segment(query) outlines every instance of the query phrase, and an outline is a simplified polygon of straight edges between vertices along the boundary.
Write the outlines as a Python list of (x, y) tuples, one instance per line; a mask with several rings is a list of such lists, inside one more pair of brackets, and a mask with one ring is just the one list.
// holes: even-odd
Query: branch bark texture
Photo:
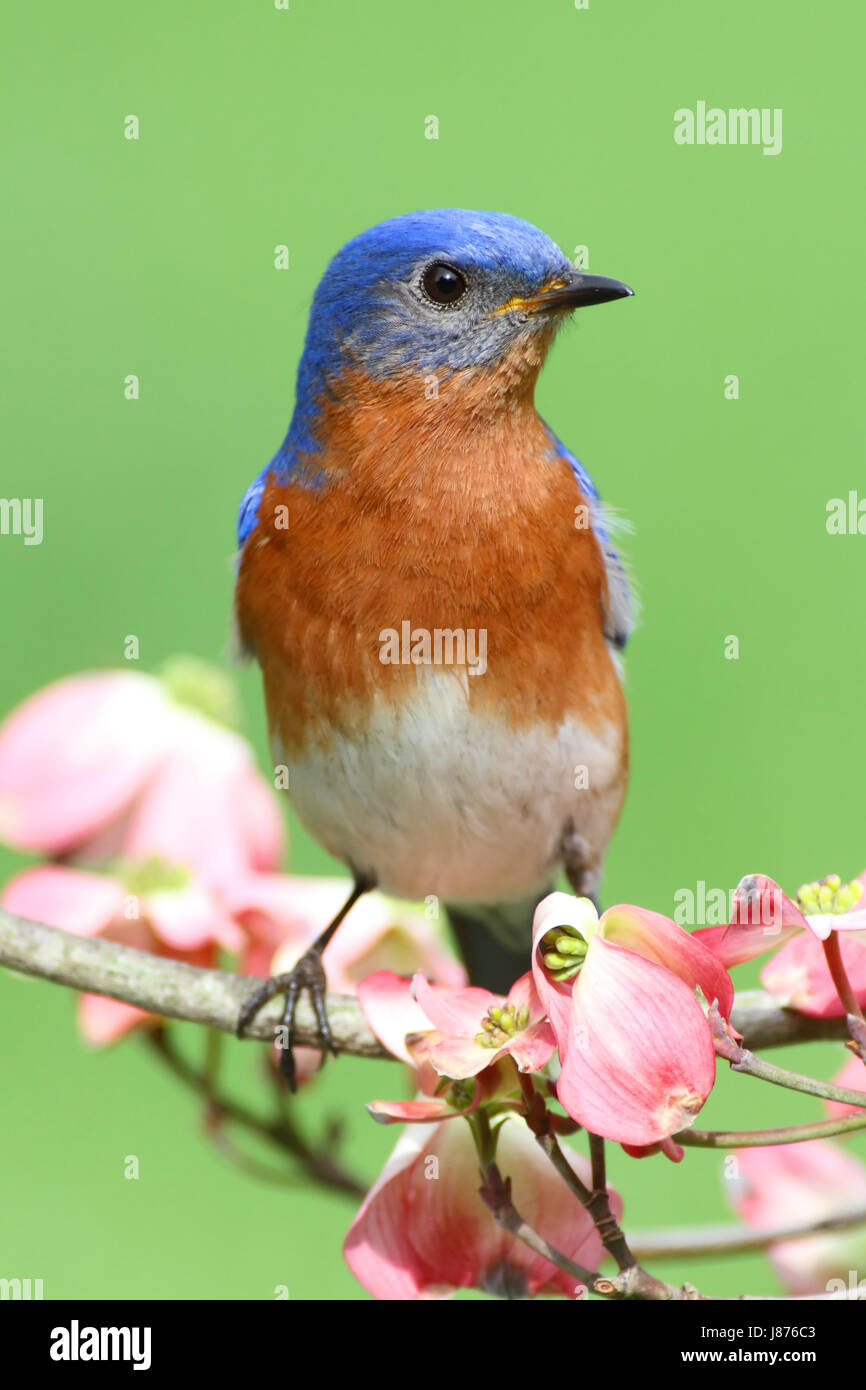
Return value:
[[(11, 970), (123, 1001), (163, 1017), (183, 1019), (232, 1033), (242, 1004), (260, 982), (260, 978), (196, 967), (99, 938), (79, 936), (0, 910), (0, 963)], [(756, 990), (739, 993), (731, 1020), (747, 1048), (755, 1050), (819, 1039), (845, 1039), (848, 1035), (844, 1019), (816, 1019), (779, 1007), (767, 992)], [(390, 1058), (367, 1025), (356, 998), (329, 994), (326, 1006), (337, 1051), (363, 1057)], [(283, 1004), (278, 998), (260, 1012), (249, 1028), (249, 1036), (272, 1042)], [(313, 1011), (305, 997), (298, 1003), (297, 1043), (316, 1047), (319, 1038)]]

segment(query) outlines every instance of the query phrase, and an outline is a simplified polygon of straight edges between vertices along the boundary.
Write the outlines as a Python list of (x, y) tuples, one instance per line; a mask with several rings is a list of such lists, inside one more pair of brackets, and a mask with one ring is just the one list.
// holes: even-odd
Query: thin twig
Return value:
[(495, 1162), (484, 1171), (480, 1195), (498, 1224), (515, 1236), (531, 1249), (571, 1276), (590, 1291), (608, 1299), (644, 1299), (680, 1300), (704, 1297), (688, 1286), (681, 1289), (657, 1279), (635, 1264), (615, 1276), (600, 1275), (579, 1264), (544, 1240), (523, 1218), (512, 1202), (510, 1177), (503, 1178)]
[(866, 1092), (846, 1088), (782, 1068), (757, 1057), (746, 1048), (742, 1059), (731, 1063), (732, 1070), (746, 1074), (771, 1083), (825, 1100), (866, 1108)]
[[(715, 1003), (708, 1013), (716, 1054), (730, 1062), (732, 1070), (744, 1073), (774, 1084), (826, 1100), (866, 1108), (866, 1092), (842, 1087), (783, 1068), (758, 1057), (736, 1037)], [(847, 1024), (857, 1030), (858, 1021), (848, 1015)]]
[(842, 956), (839, 933), (832, 931), (822, 943), (825, 958), (834, 986), (847, 1015), (853, 1016), (863, 1022), (864, 1017), (848, 975)]
[(590, 1151), (592, 1178), (592, 1183), (594, 1191), (605, 1191), (607, 1186), (606, 1171), (605, 1141), (602, 1137), (587, 1131)]
[(597, 1277), (592, 1271), (576, 1262), (546, 1241), (523, 1219), (511, 1201), (511, 1178), (503, 1178), (496, 1164), (491, 1162), (482, 1173), (483, 1183), (478, 1193), (498, 1223), (534, 1251), (587, 1287), (593, 1286)]
[(686, 1147), (723, 1148), (756, 1147), (803, 1142), (845, 1134), (866, 1128), (866, 1114), (801, 1125), (775, 1129), (736, 1131), (715, 1131), (688, 1129), (679, 1132), (672, 1136), (675, 1142)]
[(866, 1223), (866, 1205), (813, 1221), (784, 1224), (762, 1229), (741, 1226), (721, 1225), (657, 1231), (631, 1232), (630, 1247), (639, 1260), (678, 1258), (695, 1258), (762, 1250), (772, 1244), (854, 1227)]
[(340, 1167), (332, 1156), (309, 1145), (294, 1122), (284, 1113), (274, 1120), (264, 1120), (238, 1102), (208, 1091), (205, 1075), (187, 1062), (173, 1044), (164, 1028), (147, 1029), (146, 1037), (149, 1044), (175, 1075), (197, 1094), (204, 1095), (219, 1115), (255, 1133), (300, 1162), (309, 1176), (324, 1184), (345, 1192), (355, 1198), (363, 1197), (367, 1187)]
[(218, 1153), (239, 1171), (250, 1177), (276, 1185), (292, 1188), (302, 1188), (304, 1180), (297, 1175), (293, 1175), (256, 1160), (241, 1150), (221, 1128), (215, 1128), (209, 1135), (211, 1143)]
[[(511, 1178), (504, 1178), (494, 1163), (484, 1174), (480, 1194), (497, 1223), (514, 1235), (536, 1253), (547, 1259), (600, 1297), (611, 1300), (658, 1301), (708, 1301), (711, 1296), (702, 1294), (692, 1285), (675, 1286), (652, 1276), (637, 1263), (613, 1276), (598, 1275), (577, 1264), (561, 1251), (547, 1243), (523, 1218), (511, 1200)], [(866, 1290), (846, 1288), (832, 1293), (787, 1296), (780, 1299), (774, 1296), (713, 1297), (712, 1301), (741, 1302), (773, 1301), (794, 1304), (821, 1301), (863, 1301), (866, 1297)], [(669, 1252), (660, 1249), (662, 1255)]]
[[(573, 1169), (553, 1129), (552, 1118), (544, 1098), (529, 1075), (520, 1073), (520, 1084), (523, 1097), (526, 1122), (537, 1142), (571, 1190), (591, 1216), (604, 1246), (614, 1258), (621, 1273), (634, 1267), (637, 1263), (629, 1248), (625, 1237), (613, 1213), (604, 1179), (603, 1143), (594, 1135), (589, 1135), (592, 1155), (593, 1188), (587, 1187)], [(601, 1185), (594, 1180), (600, 1171)]]

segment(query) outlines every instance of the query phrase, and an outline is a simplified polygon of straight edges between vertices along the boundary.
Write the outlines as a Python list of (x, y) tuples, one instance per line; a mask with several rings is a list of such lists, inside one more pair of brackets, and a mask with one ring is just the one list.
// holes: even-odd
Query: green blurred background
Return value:
[[(0, 536), (3, 608), (0, 714), (45, 682), (74, 670), (122, 664), (124, 635), (139, 635), (143, 670), (182, 650), (226, 661), (234, 516), (240, 494), (283, 438), (311, 294), (329, 256), (357, 230), (407, 209), (451, 205), (511, 211), (541, 226), (569, 252), (587, 244), (591, 269), (626, 279), (638, 291), (633, 302), (583, 316), (559, 341), (541, 381), (538, 406), (636, 528), (627, 545), (644, 610), (628, 659), (634, 780), (610, 855), (604, 896), (672, 912), (674, 893), (699, 881), (727, 889), (747, 870), (768, 871), (791, 889), (805, 876), (858, 873), (866, 863), (859, 760), (866, 654), (858, 645), (866, 594), (865, 537), (827, 535), (826, 503), (863, 484), (860, 411), (863, 187), (860, 159), (863, 11), (854, 4), (641, 1), (499, 0), (495, 3), (320, 0), (168, 3), (63, 5), (52, 0), (6, 16), (3, 274), (5, 387), (2, 496), (44, 497), (44, 544)], [(270, 1298), (277, 1283), (298, 1298), (363, 1298), (339, 1256), (352, 1202), (321, 1190), (277, 1188), (238, 1173), (207, 1145), (192, 1101), (134, 1037), (106, 1053), (87, 1052), (77, 1037), (70, 993), (1, 974), (4, 1137), (0, 1152), (0, 1276), (43, 1277), (46, 1297)], [(683, 1165), (612, 1157), (631, 1227), (723, 1217), (719, 1159), (692, 1150)], [(395, 1093), (395, 1069), (340, 1059), (298, 1106), (311, 1125), (344, 1112), (350, 1162), (372, 1180), (396, 1137), (367, 1120), (364, 1100)], [(784, 109), (783, 149), (775, 158), (754, 147), (681, 147), (673, 142), (673, 111), (696, 104)], [(818, 1104), (726, 1074), (703, 1115), (711, 1128), (818, 1118)], [(777, 1288), (761, 1258), (658, 1270), (720, 1294)], [(267, 768), (258, 674), (239, 672), (249, 734)], [(833, 1073), (842, 1050), (831, 1045), (779, 1055), (787, 1065)], [(328, 859), (293, 825), (291, 868), (322, 872)], [(230, 1047), (232, 1074), (257, 1097), (250, 1045)], [(123, 1180), (124, 1155), (140, 1156), (140, 1181)], [(274, 246), (289, 245), (290, 270), (274, 270)], [(140, 400), (123, 398), (127, 374), (140, 376)], [(139, 116), (140, 140), (124, 139), (124, 117)], [(725, 399), (724, 378), (739, 375), (740, 399)], [(724, 659), (727, 636), (739, 637), (740, 660)], [(439, 117), (439, 140), (424, 138), (426, 116)], [(0, 854), (3, 876), (24, 861)], [(186, 1029), (191, 1054), (204, 1040)]]

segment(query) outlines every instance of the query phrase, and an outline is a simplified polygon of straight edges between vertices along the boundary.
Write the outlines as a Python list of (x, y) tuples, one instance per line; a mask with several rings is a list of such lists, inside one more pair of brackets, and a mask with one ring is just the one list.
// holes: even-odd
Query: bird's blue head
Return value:
[(406, 374), (437, 377), (472, 368), (493, 368), (522, 343), (528, 350), (509, 359), (518, 365), (509, 378), (536, 372), (557, 326), (571, 309), (632, 294), (622, 282), (578, 271), (549, 237), (528, 222), (507, 214), (456, 209), (412, 212), (380, 223), (349, 241), (330, 262), (315, 292), (298, 376), (294, 414), (284, 444), (244, 497), (238, 519), (241, 544), (253, 526), (266, 478), (272, 473), (314, 486), (318, 483), (317, 457), (326, 448), (319, 429), (322, 406), (344, 397), (351, 403), (358, 376), (373, 382)]
[(531, 224), (508, 214), (453, 209), (414, 212), (379, 223), (348, 242), (331, 261), (315, 293), (298, 383), (300, 399), (346, 369), (358, 369), (374, 379), (407, 370), (423, 374), (491, 365), (500, 360), (522, 335), (550, 334), (552, 322), (579, 305), (631, 293), (622, 283), (577, 272), (555, 242)]

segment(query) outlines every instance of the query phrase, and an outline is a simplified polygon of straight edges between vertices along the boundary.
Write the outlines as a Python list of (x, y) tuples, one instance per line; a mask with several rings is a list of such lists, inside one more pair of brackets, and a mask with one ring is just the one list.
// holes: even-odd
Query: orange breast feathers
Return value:
[(239, 569), (236, 609), (241, 638), (262, 664), (270, 725), (288, 750), (362, 728), (375, 703), (404, 701), (418, 688), (419, 665), (460, 656), (460, 635), (478, 667), (465, 676), (468, 701), (518, 726), (578, 716), (590, 730), (611, 722), (625, 732), (625, 702), (602, 629), (606, 582), (603, 559), (568, 460), (552, 456), (550, 439), (532, 404), (531, 391), (502, 400), (502, 382), (471, 368), (441, 381), (437, 398), (427, 398), (424, 379), (414, 376), (373, 383), (361, 377), (322, 408), (319, 436), (326, 447), (309, 461), (323, 473), (320, 487), (272, 480), (263, 493), (257, 524), (245, 544)]

